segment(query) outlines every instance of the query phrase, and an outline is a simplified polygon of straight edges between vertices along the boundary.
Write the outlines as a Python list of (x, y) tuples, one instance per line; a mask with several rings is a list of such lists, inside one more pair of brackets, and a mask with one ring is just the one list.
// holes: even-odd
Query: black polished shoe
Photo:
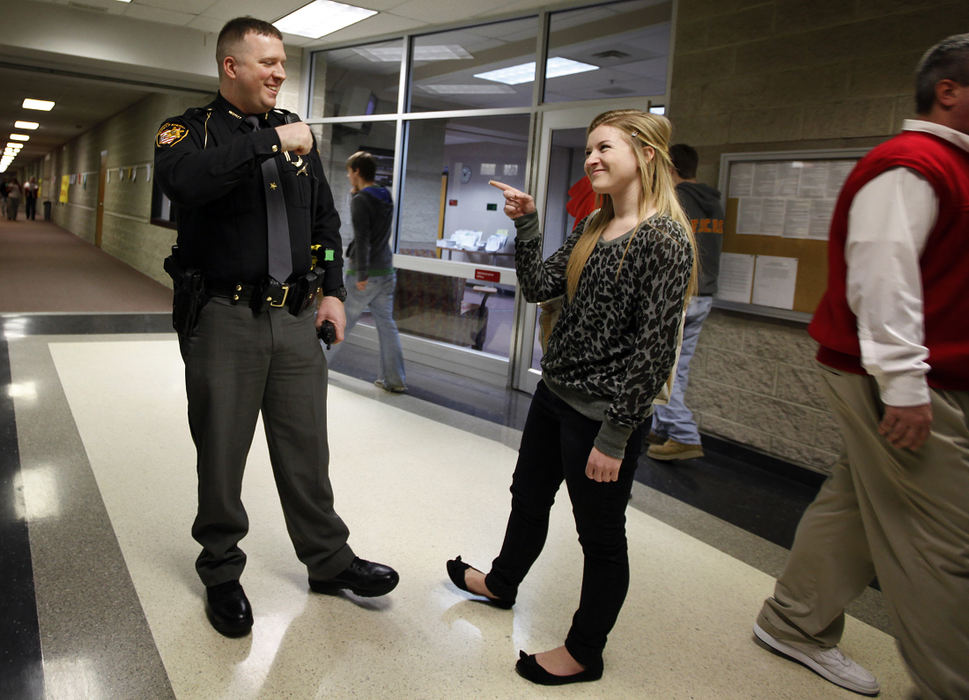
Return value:
[[(477, 595), (482, 595), (468, 590), (465, 578), (466, 570), (471, 569), (481, 572), (475, 568), (462, 561), (460, 555), (453, 560), (448, 560), (446, 564), (447, 572), (450, 579), (459, 589)], [(509, 609), (515, 604), (515, 600), (509, 600), (498, 598), (493, 598), (486, 596), (481, 596), (481, 601), (503, 609)]]
[(580, 672), (566, 676), (555, 675), (550, 673), (538, 663), (535, 655), (529, 655), (520, 650), (520, 658), (516, 664), (516, 671), (522, 677), (531, 682), (542, 685), (562, 685), (581, 682), (597, 681), (601, 678), (603, 671), (603, 666), (601, 662), (595, 666), (590, 666)]
[(317, 593), (334, 595), (343, 590), (348, 590), (361, 597), (373, 597), (385, 595), (393, 590), (399, 582), (399, 576), (397, 572), (388, 566), (368, 561), (355, 557), (351, 563), (343, 572), (328, 580), (319, 580), (309, 579), (309, 585), (311, 590)]
[(212, 626), (222, 635), (233, 638), (245, 636), (249, 633), (253, 624), (252, 610), (249, 602), (239, 581), (235, 580), (206, 588), (205, 613)]

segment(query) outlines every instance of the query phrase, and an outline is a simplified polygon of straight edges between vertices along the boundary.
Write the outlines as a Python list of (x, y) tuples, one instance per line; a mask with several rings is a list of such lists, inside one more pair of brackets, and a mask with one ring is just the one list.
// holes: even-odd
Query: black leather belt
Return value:
[(265, 301), (269, 306), (280, 307), (286, 305), (290, 285), (247, 284), (243, 283), (232, 284), (228, 283), (206, 282), (205, 289), (207, 295), (227, 298), (235, 302), (250, 302), (255, 295), (260, 302)]
[(293, 315), (298, 315), (309, 306), (321, 292), (319, 277), (314, 273), (309, 273), (288, 284), (281, 284), (271, 279), (259, 284), (235, 283), (224, 283), (206, 280), (204, 288), (206, 295), (227, 298), (234, 304), (241, 302), (246, 303), (255, 311), (263, 311), (266, 307), (287, 308)]

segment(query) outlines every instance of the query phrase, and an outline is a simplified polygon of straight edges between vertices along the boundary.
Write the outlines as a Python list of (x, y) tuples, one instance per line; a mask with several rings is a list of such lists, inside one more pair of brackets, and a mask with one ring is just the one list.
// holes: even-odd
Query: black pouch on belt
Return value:
[(187, 269), (180, 263), (178, 246), (173, 246), (171, 255), (164, 260), (164, 268), (173, 281), (173, 328), (181, 335), (187, 336), (191, 334), (198, 322), (200, 312), (209, 299), (204, 289), (204, 278), (200, 270), (194, 269)]

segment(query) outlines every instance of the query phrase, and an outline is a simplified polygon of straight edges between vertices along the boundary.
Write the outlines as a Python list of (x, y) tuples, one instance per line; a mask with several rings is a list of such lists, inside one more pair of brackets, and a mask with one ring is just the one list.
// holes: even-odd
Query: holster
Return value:
[(186, 269), (180, 261), (178, 247), (173, 245), (171, 255), (164, 260), (164, 268), (173, 281), (173, 312), (172, 316), (173, 328), (181, 335), (186, 336), (190, 335), (196, 326), (202, 309), (209, 299), (204, 288), (204, 277), (199, 269)]
[(311, 271), (294, 281), (290, 286), (290, 303), (289, 310), (294, 315), (298, 315), (311, 305), (316, 298), (322, 293), (322, 276), (315, 271)]

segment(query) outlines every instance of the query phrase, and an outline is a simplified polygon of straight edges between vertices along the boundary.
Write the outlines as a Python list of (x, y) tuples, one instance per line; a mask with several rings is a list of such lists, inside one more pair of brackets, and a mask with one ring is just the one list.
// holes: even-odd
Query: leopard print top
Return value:
[[(574, 299), (564, 299), (562, 311), (549, 340), (547, 350), (541, 364), (547, 385), (580, 412), (589, 416), (589, 406), (599, 406), (597, 418), (604, 422), (595, 446), (607, 454), (621, 458), (629, 434), (649, 417), (653, 400), (671, 373), (694, 252), (684, 228), (668, 217), (656, 215), (641, 224), (637, 230), (610, 241), (600, 241), (586, 263)], [(567, 260), (591, 215), (578, 225), (561, 248), (543, 262), (541, 237), (536, 213), (517, 218), (516, 263), (519, 286), (526, 300), (534, 303), (565, 295)], [(635, 233), (620, 269), (619, 264), (628, 240)], [(575, 405), (576, 396), (583, 405)]]

